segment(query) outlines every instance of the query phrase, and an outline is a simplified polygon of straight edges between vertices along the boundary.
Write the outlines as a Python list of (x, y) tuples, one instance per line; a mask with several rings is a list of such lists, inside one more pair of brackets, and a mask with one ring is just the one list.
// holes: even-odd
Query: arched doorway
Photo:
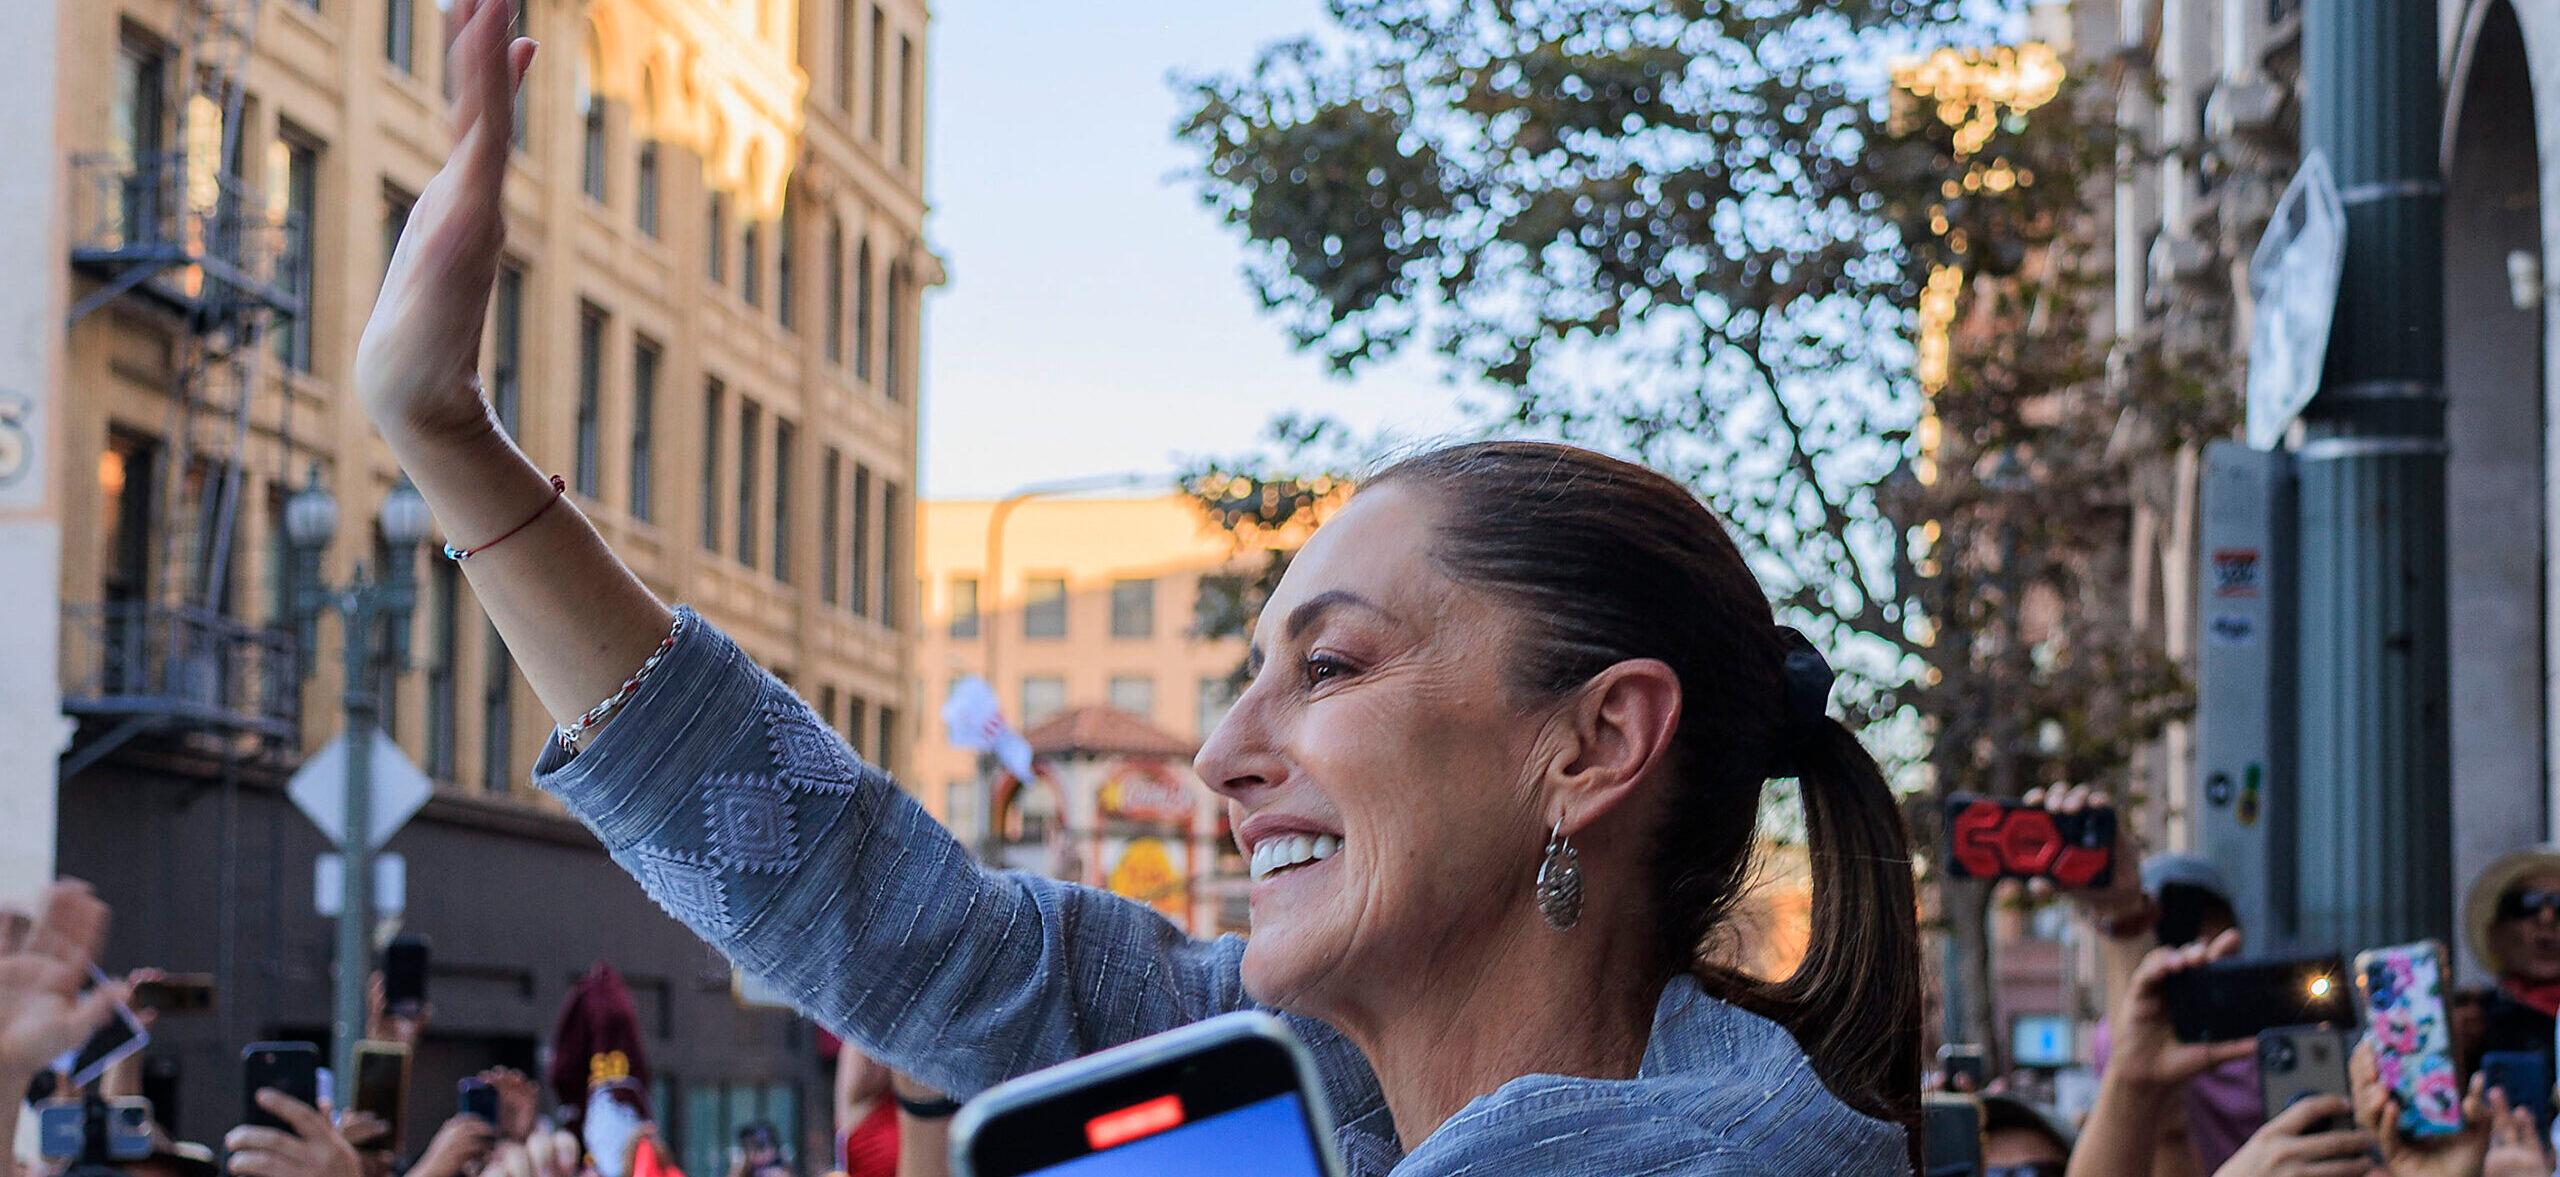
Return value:
[(2525, 40), (2509, 0), (2490, 0), (2468, 20), (2451, 94), (2446, 208), (2447, 589), (2457, 892), (2494, 855), (2547, 837), (2549, 734), (2547, 693), (2549, 514), (2546, 504), (2547, 434), (2543, 340), (2552, 274), (2544, 259), (2535, 111)]

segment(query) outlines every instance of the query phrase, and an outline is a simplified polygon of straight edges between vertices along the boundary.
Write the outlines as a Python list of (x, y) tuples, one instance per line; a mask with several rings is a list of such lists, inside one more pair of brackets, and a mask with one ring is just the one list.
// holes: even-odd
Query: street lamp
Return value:
[[(333, 1068), (341, 1083), (353, 1083), (355, 1043), (366, 1035), (370, 948), (372, 860), (370, 797), (371, 748), (380, 705), (374, 693), (377, 656), (387, 657), (394, 668), (407, 665), (409, 623), (415, 604), (414, 552), (432, 524), (425, 502), (405, 477), (385, 497), (376, 520), (384, 549), (384, 566), (371, 578), (359, 563), (342, 587), (324, 583), (320, 557), (336, 531), (338, 504), (323, 484), (315, 462), (304, 486), (287, 501), (285, 527), (295, 555), (294, 599), (307, 650), (321, 612), (336, 612), (342, 619), (344, 674), (342, 692), (345, 789), (340, 846), (342, 884), (336, 955)], [(378, 655), (376, 642), (388, 642)]]

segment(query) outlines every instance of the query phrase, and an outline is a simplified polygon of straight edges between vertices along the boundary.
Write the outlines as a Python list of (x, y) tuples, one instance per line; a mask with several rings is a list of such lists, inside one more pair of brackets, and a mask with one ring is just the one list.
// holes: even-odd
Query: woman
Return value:
[[(1909, 1164), (1902, 1129), (1917, 1113), (1918, 970), (1908, 847), (1890, 791), (1856, 740), (1823, 713), (1830, 671), (1802, 639), (1779, 629), (1735, 547), (1695, 499), (1650, 471), (1563, 446), (1491, 445), (1440, 452), (1388, 470), (1300, 552), (1259, 622), (1246, 689), (1197, 760), (1255, 866), (1252, 939), (1196, 943), (1147, 908), (1053, 881), (987, 873), (880, 773), (857, 760), (793, 695), (696, 615), (660, 605), (492, 422), (471, 376), (498, 253), (511, 98), (533, 46), (506, 41), (507, 0), (462, 0), (457, 47), (459, 146), (416, 206), (359, 353), (358, 384), (367, 408), (457, 546), (475, 590), (539, 697), (564, 724), (536, 771), (661, 905), (863, 1051), (955, 1096), (1116, 1043), (1249, 1005), (1282, 1010), (1317, 1056), (1352, 1172), (1892, 1173)], [(1757, 984), (1700, 962), (1745, 879), (1763, 781), (1801, 777), (1816, 883), (1810, 956), (1792, 978)]]
[(2475, 1060), (2487, 1052), (2528, 1052), (2550, 1055), (2554, 1048), (2555, 1015), (2560, 1015), (2560, 848), (2535, 847), (2506, 854), (2491, 863), (2471, 884), (2464, 907), (2464, 926), (2471, 953), (2497, 977), (2497, 985), (2479, 1002), (2477, 1014), (2457, 1019), (2466, 1057)]

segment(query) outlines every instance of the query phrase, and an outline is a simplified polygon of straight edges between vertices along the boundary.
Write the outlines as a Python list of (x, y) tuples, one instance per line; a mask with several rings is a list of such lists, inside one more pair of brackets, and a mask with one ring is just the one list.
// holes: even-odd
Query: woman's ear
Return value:
[(1551, 808), (1542, 818), (1550, 823), (1560, 816), (1569, 835), (1616, 809), (1669, 754), (1679, 726), (1683, 696), (1676, 673), (1663, 661), (1637, 658), (1612, 665), (1583, 686), (1559, 714), (1553, 732), (1558, 738), (1543, 784)]

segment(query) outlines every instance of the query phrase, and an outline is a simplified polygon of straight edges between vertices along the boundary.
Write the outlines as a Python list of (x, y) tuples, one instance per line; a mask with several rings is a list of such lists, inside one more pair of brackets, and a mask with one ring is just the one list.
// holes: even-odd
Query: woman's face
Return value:
[[(2560, 981), (2560, 913), (2541, 911), (2527, 913), (2518, 918), (2498, 918), (2490, 929), (2493, 945), (2504, 963), (2507, 974), (2536, 982)], [(2509, 888), (2506, 895), (2560, 896), (2560, 873), (2542, 872), (2527, 875)]]
[(1249, 662), (1250, 684), (1202, 750), (1196, 766), (1204, 782), (1227, 798), (1239, 845), (1252, 867), (1252, 934), (1242, 967), (1246, 988), (1260, 1000), (1314, 1016), (1351, 1014), (1372, 1004), (1366, 994), (1412, 988), (1416, 978), (1465, 963), (1502, 921), (1528, 909), (1545, 820), (1529, 764), (1543, 714), (1513, 697), (1504, 669), (1515, 625), (1511, 611), (1440, 572), (1430, 555), (1436, 507), (1424, 491), (1393, 484), (1362, 494), (1301, 549), (1259, 618)]

